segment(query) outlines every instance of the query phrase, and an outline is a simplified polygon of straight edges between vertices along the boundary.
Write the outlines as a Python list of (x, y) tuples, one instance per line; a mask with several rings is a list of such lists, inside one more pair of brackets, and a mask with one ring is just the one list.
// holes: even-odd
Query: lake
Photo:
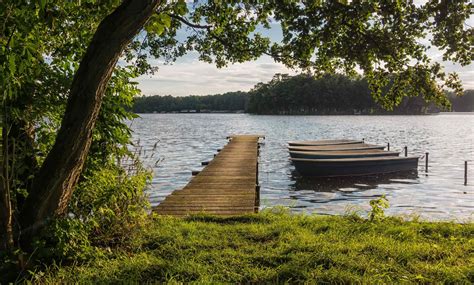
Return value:
[[(231, 134), (262, 134), (266, 136), (260, 154), (259, 178), (261, 186), (261, 209), (280, 205), (288, 207), (295, 212), (326, 214), (342, 214), (354, 211), (365, 213), (370, 209), (369, 201), (385, 194), (391, 205), (386, 214), (404, 216), (419, 216), (424, 219), (465, 221), (474, 219), (474, 114), (443, 114), (424, 116), (262, 116), (243, 114), (143, 114), (132, 122), (134, 137), (143, 148), (141, 156), (146, 166), (152, 168), (154, 176), (148, 191), (152, 205), (157, 205), (170, 193), (185, 186), (191, 178), (191, 171), (202, 169), (201, 162), (211, 160), (216, 151), (227, 143), (226, 137)], [(409, 155), (423, 156), (429, 151), (429, 171), (425, 173), (425, 159), (420, 159), (418, 171), (410, 174), (351, 178), (315, 179), (306, 179), (299, 176), (290, 162), (286, 143), (291, 140), (340, 139), (364, 139), (368, 143), (385, 145), (389, 142), (392, 150), (403, 152), (403, 147), (407, 145)], [(468, 185), (464, 186), (464, 163), (468, 160)]]

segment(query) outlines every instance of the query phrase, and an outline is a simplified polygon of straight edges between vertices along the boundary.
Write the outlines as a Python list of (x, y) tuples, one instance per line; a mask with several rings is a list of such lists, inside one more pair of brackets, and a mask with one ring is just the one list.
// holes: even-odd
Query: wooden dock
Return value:
[(157, 206), (152, 210), (156, 213), (164, 215), (182, 216), (192, 214), (202, 213), (220, 215), (238, 215), (258, 212), (259, 202), (258, 165), (259, 145), (259, 139), (264, 137), (260, 135), (235, 135), (227, 138), (231, 141), (222, 149), (218, 153), (210, 163), (201, 171), (195, 176), (191, 180), (182, 190), (176, 190)]

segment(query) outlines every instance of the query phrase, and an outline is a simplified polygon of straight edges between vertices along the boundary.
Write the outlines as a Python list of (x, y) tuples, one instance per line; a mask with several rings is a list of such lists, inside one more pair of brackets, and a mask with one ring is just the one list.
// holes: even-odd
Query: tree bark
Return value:
[(6, 120), (4, 115), (2, 119), (1, 125), (2, 129), (2, 139), (1, 137), (2, 144), (0, 158), (0, 228), (0, 250), (11, 250), (14, 244), (13, 235), (13, 216), (11, 200), (10, 193), (9, 171), (8, 142), (8, 134)]
[(160, 0), (124, 0), (121, 5), (117, 8), (101, 22), (82, 60), (73, 80), (64, 117), (54, 145), (34, 179), (31, 191), (24, 204), (20, 214), (22, 240), (27, 241), (43, 226), (47, 219), (55, 215), (64, 214), (73, 191), (81, 172), (92, 141), (92, 133), (109, 79), (122, 52), (154, 12), (159, 4)]

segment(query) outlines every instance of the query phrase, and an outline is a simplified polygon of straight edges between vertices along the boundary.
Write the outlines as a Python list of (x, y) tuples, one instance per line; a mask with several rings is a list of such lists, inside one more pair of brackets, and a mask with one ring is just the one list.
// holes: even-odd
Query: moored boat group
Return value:
[(341, 139), (339, 140), (294, 141), (290, 141), (288, 147), (291, 159), (297, 171), (304, 176), (328, 177), (335, 176), (356, 176), (409, 171), (417, 168), (419, 157), (400, 157), (399, 152), (389, 151), (385, 151), (385, 146), (366, 144), (365, 141)]

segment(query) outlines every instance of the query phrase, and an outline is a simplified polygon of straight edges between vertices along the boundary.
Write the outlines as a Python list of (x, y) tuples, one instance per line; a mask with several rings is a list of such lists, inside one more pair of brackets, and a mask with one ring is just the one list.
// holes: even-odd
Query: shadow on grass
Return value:
[(198, 214), (192, 215), (183, 219), (186, 221), (204, 222), (208, 223), (227, 224), (240, 224), (263, 223), (270, 223), (272, 220), (268, 217), (260, 215), (252, 214), (240, 216), (230, 216), (226, 217), (220, 216), (216, 216), (205, 214)]

